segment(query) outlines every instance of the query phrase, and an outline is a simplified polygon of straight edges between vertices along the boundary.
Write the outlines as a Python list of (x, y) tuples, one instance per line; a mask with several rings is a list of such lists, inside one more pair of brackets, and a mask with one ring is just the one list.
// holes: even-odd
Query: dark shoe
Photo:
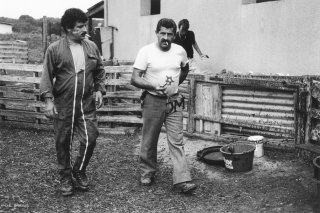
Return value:
[(66, 178), (62, 180), (61, 179), (60, 186), (60, 191), (63, 196), (68, 196), (73, 195), (74, 191), (74, 187), (72, 181), (72, 179), (70, 178)]
[(153, 182), (153, 178), (151, 177), (141, 177), (140, 181), (141, 185), (148, 186), (152, 184)]
[(76, 187), (84, 191), (87, 191), (88, 189), (89, 182), (87, 177), (85, 171), (74, 170), (73, 172), (73, 176), (75, 184)]
[(179, 183), (175, 185), (174, 186), (174, 191), (181, 193), (185, 193), (186, 194), (191, 193), (197, 188), (196, 184), (189, 182), (182, 182), (184, 183)]

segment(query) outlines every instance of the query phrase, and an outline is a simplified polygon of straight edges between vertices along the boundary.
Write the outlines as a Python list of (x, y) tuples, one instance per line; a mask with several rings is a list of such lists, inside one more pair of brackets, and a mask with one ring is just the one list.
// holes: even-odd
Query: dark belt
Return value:
[(156, 98), (163, 99), (169, 99), (169, 97), (164, 95), (163, 96), (161, 95), (155, 95), (147, 91), (146, 92), (146, 93)]

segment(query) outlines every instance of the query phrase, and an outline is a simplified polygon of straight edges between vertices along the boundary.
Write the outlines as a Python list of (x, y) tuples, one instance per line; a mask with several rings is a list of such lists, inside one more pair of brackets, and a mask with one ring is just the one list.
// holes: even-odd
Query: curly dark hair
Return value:
[(61, 19), (61, 25), (65, 32), (67, 32), (67, 29), (70, 29), (74, 27), (76, 23), (77, 22), (81, 22), (85, 23), (89, 20), (88, 19), (86, 15), (81, 9), (75, 8), (71, 8), (66, 10)]
[(189, 28), (189, 21), (187, 19), (183, 19), (179, 21), (178, 24), (178, 26), (179, 30), (182, 25), (183, 27), (183, 29), (188, 30)]
[(161, 28), (162, 27), (169, 28), (173, 28), (173, 32), (176, 33), (177, 27), (176, 23), (171, 19), (165, 18), (163, 18), (159, 20), (156, 28), (156, 32), (159, 32)]

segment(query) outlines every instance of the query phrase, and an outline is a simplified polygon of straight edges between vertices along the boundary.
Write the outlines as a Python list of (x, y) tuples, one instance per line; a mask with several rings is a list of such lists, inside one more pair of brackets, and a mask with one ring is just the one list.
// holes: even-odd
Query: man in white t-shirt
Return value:
[(142, 109), (143, 122), (142, 139), (140, 147), (140, 168), (141, 178), (140, 180), (142, 185), (149, 185), (153, 183), (156, 170), (157, 160), (157, 144), (162, 125), (164, 122), (167, 132), (168, 144), (173, 165), (173, 178), (174, 190), (183, 193), (190, 193), (196, 188), (195, 184), (191, 182), (191, 177), (184, 151), (183, 132), (183, 119), (181, 110), (183, 98), (178, 93), (178, 85), (184, 81), (189, 71), (188, 60), (186, 52), (180, 45), (172, 44), (177, 28), (175, 22), (171, 19), (162, 18), (158, 23), (156, 30), (157, 42), (147, 45), (140, 49), (133, 66), (133, 72), (131, 80), (131, 84), (137, 87), (145, 90), (144, 95)]

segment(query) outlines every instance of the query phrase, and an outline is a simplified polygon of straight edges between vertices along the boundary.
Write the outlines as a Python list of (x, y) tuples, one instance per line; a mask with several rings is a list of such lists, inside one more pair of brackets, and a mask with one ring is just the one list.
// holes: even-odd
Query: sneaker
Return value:
[(73, 195), (74, 191), (74, 186), (72, 182), (71, 178), (66, 178), (62, 180), (61, 179), (60, 185), (60, 189), (59, 189), (63, 197), (64, 196), (68, 196)]
[(181, 193), (185, 193), (186, 194), (191, 193), (197, 188), (196, 184), (189, 182), (182, 182), (184, 183), (179, 183), (175, 185), (174, 186), (174, 191)]
[(140, 182), (142, 185), (147, 186), (151, 185), (153, 182), (153, 178), (151, 177), (141, 177)]
[(76, 187), (84, 191), (87, 191), (88, 189), (89, 182), (87, 177), (85, 171), (74, 170), (73, 173), (74, 180), (75, 184)]

